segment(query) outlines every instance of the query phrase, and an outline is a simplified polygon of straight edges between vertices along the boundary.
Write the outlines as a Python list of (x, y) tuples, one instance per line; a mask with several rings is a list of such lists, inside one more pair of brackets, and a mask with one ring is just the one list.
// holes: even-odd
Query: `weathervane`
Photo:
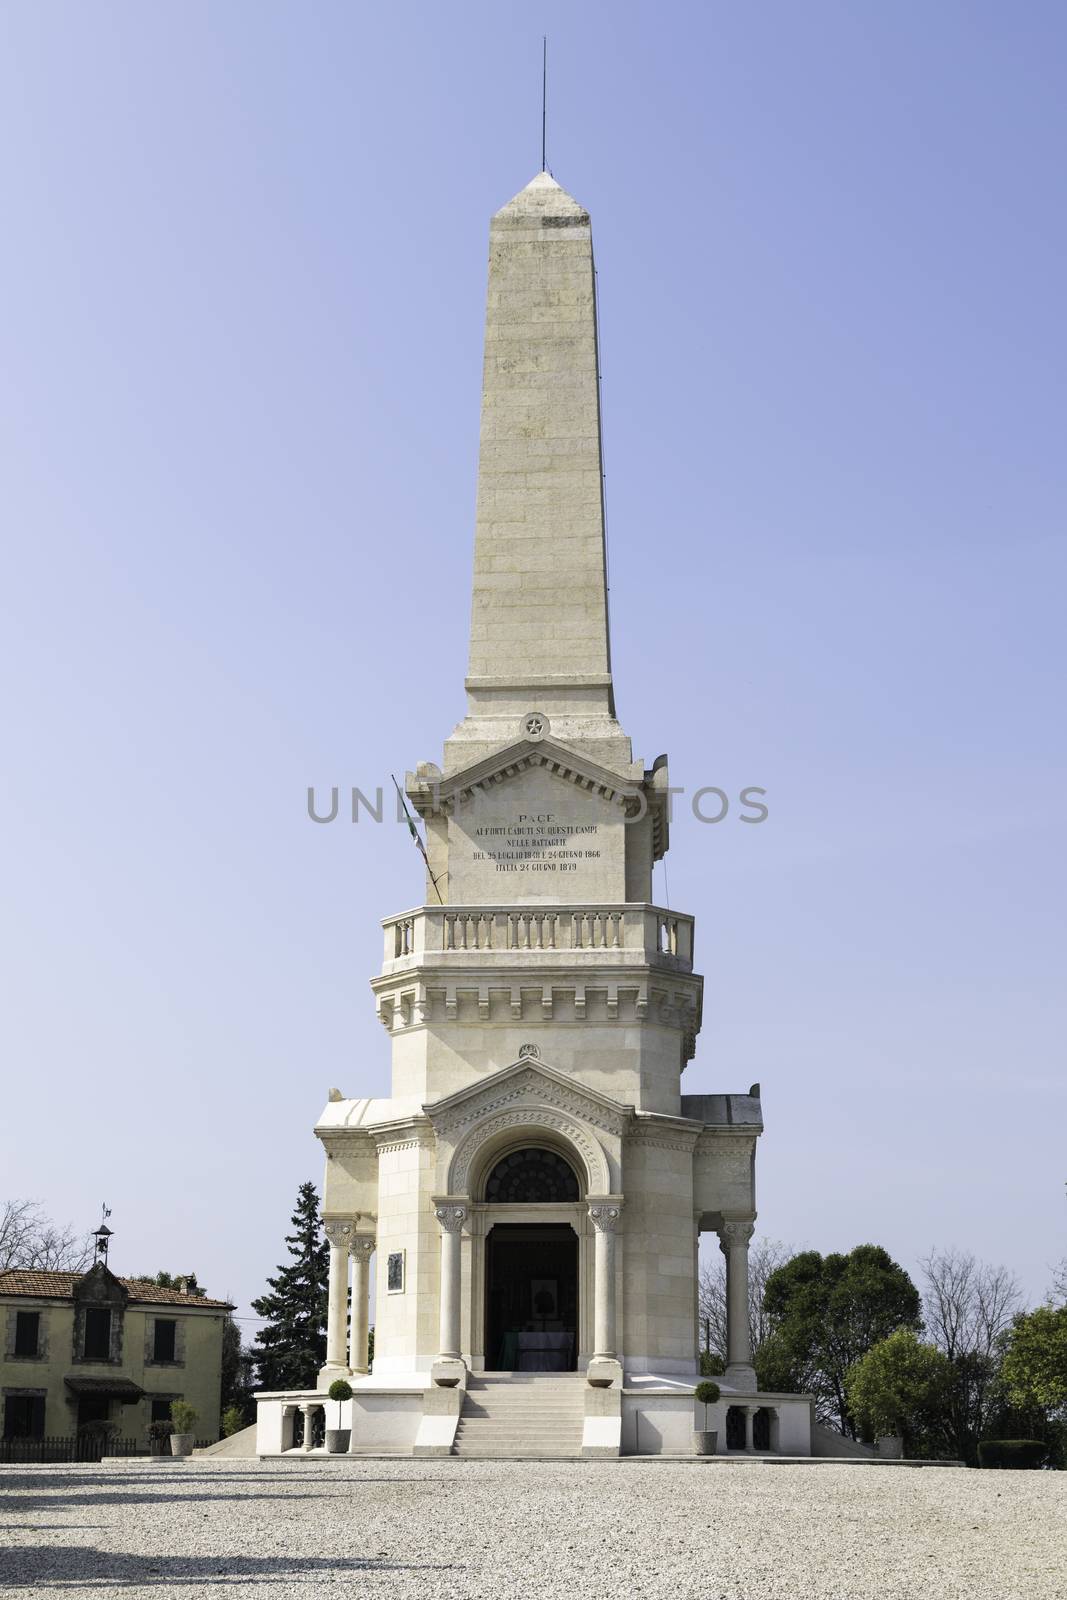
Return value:
[(95, 1262), (106, 1267), (107, 1263), (109, 1242), (112, 1232), (106, 1225), (106, 1220), (111, 1214), (111, 1209), (103, 1202), (101, 1224), (92, 1236), (96, 1239), (95, 1248)]

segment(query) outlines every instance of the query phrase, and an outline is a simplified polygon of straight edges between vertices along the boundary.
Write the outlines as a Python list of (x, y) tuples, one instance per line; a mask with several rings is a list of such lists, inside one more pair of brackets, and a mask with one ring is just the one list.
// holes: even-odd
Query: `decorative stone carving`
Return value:
[(460, 1146), (453, 1159), (448, 1188), (454, 1192), (466, 1192), (472, 1162), (483, 1144), (498, 1133), (512, 1127), (546, 1127), (563, 1135), (566, 1141), (577, 1149), (583, 1159), (587, 1187), (594, 1190), (607, 1190), (610, 1186), (606, 1159), (598, 1144), (577, 1124), (564, 1115), (538, 1106), (529, 1106), (493, 1117), (471, 1131)]
[(350, 1243), (350, 1252), (354, 1259), (368, 1261), (376, 1248), (376, 1239), (372, 1236), (355, 1236)]
[(578, 1089), (562, 1083), (531, 1066), (527, 1071), (513, 1073), (502, 1083), (487, 1086), (483, 1092), (471, 1095), (453, 1109), (432, 1117), (437, 1133), (441, 1135), (491, 1114), (497, 1109), (526, 1097), (535, 1098), (538, 1103), (566, 1113), (616, 1135), (624, 1132), (629, 1118), (621, 1113), (615, 1113)]
[(520, 1046), (519, 1054), (520, 1058), (527, 1057), (535, 1059), (539, 1059), (541, 1054), (540, 1049), (536, 1044), (529, 1043), (525, 1043)]
[(551, 730), (550, 721), (545, 714), (538, 712), (530, 712), (523, 717), (521, 727), (521, 735), (528, 740), (540, 740), (547, 736)]
[(723, 1221), (717, 1231), (720, 1242), (720, 1248), (724, 1253), (732, 1247), (742, 1245), (747, 1246), (754, 1233), (754, 1221), (734, 1219), (728, 1219)]
[(325, 1218), (323, 1224), (323, 1231), (330, 1245), (349, 1248), (355, 1229), (355, 1219)]
[(591, 1204), (589, 1208), (589, 1215), (597, 1232), (614, 1233), (621, 1215), (622, 1206), (618, 1204)]
[(440, 1205), (435, 1208), (435, 1216), (444, 1231), (453, 1234), (459, 1234), (468, 1216), (468, 1208), (460, 1205)]

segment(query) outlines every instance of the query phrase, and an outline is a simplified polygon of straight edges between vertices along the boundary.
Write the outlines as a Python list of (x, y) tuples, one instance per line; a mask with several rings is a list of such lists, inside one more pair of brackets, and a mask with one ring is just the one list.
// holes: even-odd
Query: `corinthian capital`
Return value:
[(351, 1218), (326, 1218), (323, 1223), (324, 1233), (331, 1246), (336, 1247), (350, 1247), (354, 1233), (355, 1221)]
[(372, 1236), (354, 1236), (350, 1244), (350, 1252), (354, 1258), (368, 1262), (376, 1247), (376, 1239)]
[(725, 1219), (717, 1230), (720, 1241), (720, 1247), (725, 1251), (736, 1246), (747, 1246), (754, 1232), (754, 1220), (746, 1219)]
[(468, 1215), (467, 1207), (460, 1205), (437, 1205), (435, 1209), (435, 1216), (442, 1228), (449, 1233), (460, 1233)]
[(615, 1233), (622, 1209), (621, 1204), (593, 1203), (589, 1207), (589, 1215), (595, 1229), (599, 1232)]

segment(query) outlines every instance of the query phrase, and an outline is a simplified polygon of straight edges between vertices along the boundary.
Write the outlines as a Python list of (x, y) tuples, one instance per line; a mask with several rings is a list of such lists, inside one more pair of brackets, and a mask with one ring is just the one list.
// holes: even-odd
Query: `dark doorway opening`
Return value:
[(493, 1371), (568, 1371), (576, 1369), (578, 1317), (578, 1239), (568, 1224), (497, 1224), (491, 1229), (486, 1242), (486, 1368)]

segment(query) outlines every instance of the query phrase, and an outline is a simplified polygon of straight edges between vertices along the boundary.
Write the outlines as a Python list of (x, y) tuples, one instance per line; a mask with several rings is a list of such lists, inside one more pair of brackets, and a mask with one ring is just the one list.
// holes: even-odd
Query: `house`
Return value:
[(218, 1436), (224, 1320), (233, 1307), (228, 1301), (191, 1295), (187, 1279), (177, 1288), (162, 1288), (151, 1281), (116, 1277), (100, 1259), (87, 1273), (9, 1269), (0, 1273), (0, 1335), (3, 1339), (0, 1385), (3, 1438), (39, 1438), (74, 1435), (81, 1426), (103, 1420), (117, 1423), (124, 1438), (143, 1438), (151, 1421), (169, 1419), (170, 1401), (181, 1398), (191, 1404), (198, 1414), (197, 1435), (211, 1440)]

